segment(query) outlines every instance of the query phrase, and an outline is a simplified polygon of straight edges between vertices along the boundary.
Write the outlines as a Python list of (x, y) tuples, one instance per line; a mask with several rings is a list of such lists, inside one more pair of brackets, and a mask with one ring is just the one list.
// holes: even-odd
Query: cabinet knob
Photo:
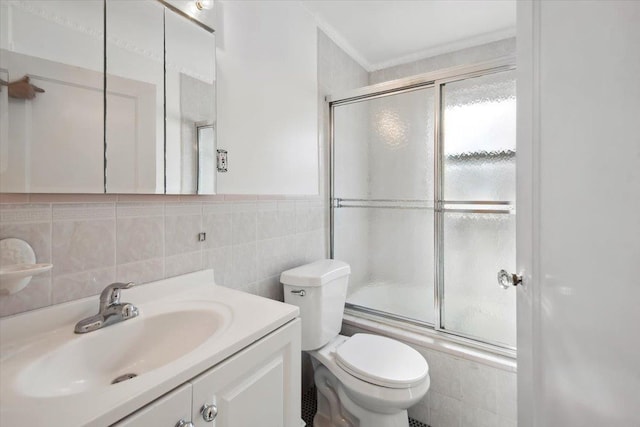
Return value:
[(176, 425), (175, 427), (195, 427), (193, 423), (190, 421), (186, 421), (183, 419), (181, 419)]
[(204, 420), (208, 422), (214, 421), (216, 417), (218, 413), (217, 405), (213, 404), (204, 404), (202, 408), (201, 409), (201, 413)]

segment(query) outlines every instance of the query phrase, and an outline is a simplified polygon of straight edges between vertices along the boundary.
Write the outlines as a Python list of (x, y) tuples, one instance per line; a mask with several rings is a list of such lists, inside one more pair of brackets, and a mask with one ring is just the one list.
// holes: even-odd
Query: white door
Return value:
[(518, 422), (519, 427), (614, 426), (640, 426), (640, 1), (528, 1), (518, 3), (518, 268), (524, 276), (524, 285), (518, 291)]

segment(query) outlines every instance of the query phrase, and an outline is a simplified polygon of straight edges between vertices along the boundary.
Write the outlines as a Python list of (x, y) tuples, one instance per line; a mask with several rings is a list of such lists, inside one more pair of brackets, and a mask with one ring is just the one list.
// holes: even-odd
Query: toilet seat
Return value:
[[(374, 384), (369, 380), (364, 380), (357, 377), (338, 365), (337, 360), (336, 350), (347, 341), (353, 338), (339, 335), (321, 348), (309, 352), (313, 359), (322, 366), (326, 367), (330, 373), (336, 377), (351, 400), (362, 406), (379, 414), (388, 414), (400, 410), (405, 410), (419, 401), (429, 388), (431, 382), (428, 374), (423, 379), (413, 386), (402, 388), (391, 388)], [(314, 364), (314, 371), (318, 368)]]
[(413, 387), (424, 381), (428, 374), (428, 364), (422, 355), (414, 349), (404, 343), (382, 336), (367, 334), (355, 334), (350, 338), (346, 340), (335, 349), (335, 362), (339, 367), (355, 377), (364, 381), (380, 386), (395, 389), (405, 389)]

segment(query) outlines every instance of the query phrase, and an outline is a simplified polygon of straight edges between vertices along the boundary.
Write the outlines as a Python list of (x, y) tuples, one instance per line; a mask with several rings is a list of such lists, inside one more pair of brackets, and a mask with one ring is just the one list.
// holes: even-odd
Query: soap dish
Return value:
[(0, 295), (10, 295), (18, 292), (28, 285), (34, 275), (41, 274), (51, 270), (53, 264), (45, 263), (36, 263), (36, 259), (34, 251), (28, 243), (20, 239), (12, 238), (0, 240)]

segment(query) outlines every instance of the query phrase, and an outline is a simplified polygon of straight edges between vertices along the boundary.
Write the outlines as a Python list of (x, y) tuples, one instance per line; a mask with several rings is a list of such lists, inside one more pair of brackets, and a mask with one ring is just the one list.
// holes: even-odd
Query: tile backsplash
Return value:
[[(0, 203), (0, 238), (16, 237), (27, 241), (34, 249), (38, 262), (52, 262), (54, 266), (50, 273), (34, 277), (28, 287), (14, 295), (0, 297), (0, 317), (97, 294), (108, 284), (115, 281), (149, 282), (207, 268), (214, 268), (216, 283), (276, 299), (283, 299), (278, 275), (284, 270), (326, 256), (327, 214), (320, 198), (272, 198), (263, 201), (256, 197), (232, 197), (215, 201), (162, 201), (151, 196), (126, 197), (122, 201), (67, 203), (63, 202), (39, 203)], [(207, 238), (199, 242), (198, 234), (205, 232)]]

